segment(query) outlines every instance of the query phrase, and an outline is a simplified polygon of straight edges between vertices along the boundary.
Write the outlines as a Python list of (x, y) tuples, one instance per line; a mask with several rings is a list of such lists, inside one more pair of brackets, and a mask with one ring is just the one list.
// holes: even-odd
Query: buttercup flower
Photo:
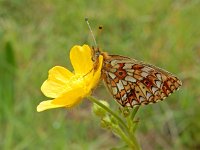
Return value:
[(44, 95), (48, 97), (54, 99), (41, 102), (37, 107), (37, 111), (40, 112), (48, 109), (62, 107), (72, 107), (77, 104), (85, 97), (91, 94), (92, 88), (93, 90), (99, 81), (101, 75), (101, 71), (103, 59), (103, 56), (100, 55), (98, 59), (99, 62), (97, 68), (94, 69), (94, 61), (92, 61), (92, 51), (88, 45), (84, 45), (82, 46), (75, 46), (71, 49), (70, 54), (70, 58), (72, 65), (74, 69), (74, 72), (70, 72), (69, 70), (65, 68), (60, 66), (56, 66), (49, 70), (49, 72), (48, 79), (42, 84), (41, 89)]

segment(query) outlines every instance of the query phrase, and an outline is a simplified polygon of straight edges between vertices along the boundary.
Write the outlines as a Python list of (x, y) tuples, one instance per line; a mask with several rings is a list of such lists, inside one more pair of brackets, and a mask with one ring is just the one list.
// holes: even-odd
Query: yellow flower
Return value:
[(48, 78), (43, 84), (41, 87), (41, 90), (45, 96), (52, 98), (54, 99), (41, 102), (37, 107), (37, 111), (39, 112), (43, 111), (47, 109), (62, 107), (71, 107), (75, 105), (80, 102), (83, 98), (91, 94), (92, 88), (93, 90), (99, 81), (101, 75), (101, 71), (103, 59), (102, 55), (99, 56), (98, 61), (97, 67), (94, 67), (94, 61), (92, 61), (92, 51), (88, 45), (84, 45), (82, 46), (75, 46), (71, 49), (70, 54), (70, 58), (72, 65), (74, 69), (74, 72), (70, 72), (69, 70), (65, 68), (60, 66), (56, 66), (49, 70), (49, 73)]

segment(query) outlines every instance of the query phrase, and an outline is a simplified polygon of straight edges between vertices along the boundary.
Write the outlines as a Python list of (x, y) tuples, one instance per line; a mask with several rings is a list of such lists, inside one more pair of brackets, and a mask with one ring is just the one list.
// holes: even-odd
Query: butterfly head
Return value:
[(96, 47), (92, 46), (92, 59), (95, 63), (96, 62), (98, 58), (101, 53), (99, 47)]

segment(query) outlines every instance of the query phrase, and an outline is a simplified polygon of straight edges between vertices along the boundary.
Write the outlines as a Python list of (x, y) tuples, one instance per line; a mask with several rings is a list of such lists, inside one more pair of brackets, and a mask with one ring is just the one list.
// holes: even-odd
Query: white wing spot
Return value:
[(156, 75), (159, 80), (162, 81), (162, 79), (161, 74), (157, 73)]
[(155, 93), (158, 89), (159, 88), (153, 87), (152, 88), (152, 92)]
[(127, 81), (123, 80), (122, 81), (123, 85), (127, 85)]
[(116, 83), (119, 90), (120, 91), (124, 89), (124, 87), (120, 79), (118, 83)]
[(130, 104), (135, 105), (139, 103), (134, 99), (132, 99), (132, 103)]
[(159, 87), (160, 89), (161, 85), (161, 81), (157, 81), (159, 80), (155, 81), (155, 82), (158, 88)]
[(140, 101), (141, 102), (145, 101), (145, 98), (141, 96), (139, 97)]
[(127, 89), (127, 93), (130, 93), (131, 92), (130, 88), (128, 91)]
[(109, 76), (113, 79), (117, 78), (116, 77), (116, 75), (110, 72), (108, 72)]
[(141, 75), (143, 77), (145, 77), (149, 75), (147, 72), (142, 72)]
[(124, 94), (121, 99), (123, 101), (125, 101), (127, 97), (127, 96), (128, 95)]
[(133, 64), (128, 64), (128, 63), (124, 65), (123, 69), (128, 69), (132, 68)]
[(133, 69), (126, 69), (127, 72), (133, 73), (135, 70)]
[(136, 82), (136, 79), (130, 76), (126, 76), (125, 79), (126, 81), (135, 82)]
[(151, 93), (147, 92), (146, 95), (147, 99), (148, 99), (153, 95)]
[(133, 73), (131, 72), (127, 72), (128, 77), (129, 76), (133, 76)]
[(147, 72), (153, 71), (152, 70), (152, 69), (148, 67), (145, 67), (140, 70)]
[(117, 62), (117, 60), (112, 60), (111, 63), (112, 66), (115, 66)]
[(113, 73), (117, 71), (117, 69), (113, 68), (112, 69), (111, 67), (110, 72), (114, 72)]
[(113, 95), (116, 95), (117, 93), (118, 92), (116, 87), (112, 87)]

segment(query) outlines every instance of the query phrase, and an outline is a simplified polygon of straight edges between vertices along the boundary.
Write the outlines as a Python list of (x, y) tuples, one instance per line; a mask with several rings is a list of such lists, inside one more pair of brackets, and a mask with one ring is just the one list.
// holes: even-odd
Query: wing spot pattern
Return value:
[(109, 57), (104, 58), (103, 66), (102, 71), (102, 76), (108, 88), (113, 95), (116, 100), (123, 106), (132, 107), (136, 105), (144, 105), (154, 103), (164, 99), (170, 95), (175, 91), (178, 90), (182, 83), (179, 79), (168, 72), (152, 65), (142, 63), (137, 61), (138, 60), (131, 59), (127, 57), (112, 55), (108, 55)]

